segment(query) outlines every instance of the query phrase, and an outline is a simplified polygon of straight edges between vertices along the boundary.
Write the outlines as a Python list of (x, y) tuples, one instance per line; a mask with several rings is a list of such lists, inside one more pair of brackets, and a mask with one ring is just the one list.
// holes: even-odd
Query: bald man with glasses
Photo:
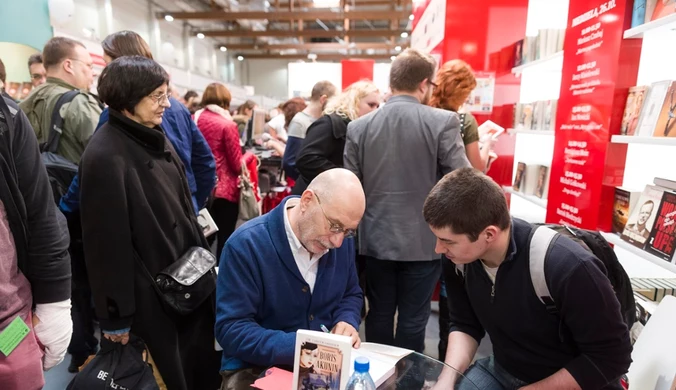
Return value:
[(335, 333), (352, 337), (354, 348), (360, 345), (358, 330), (361, 318), (362, 296), (355, 265), (355, 250), (353, 236), (365, 210), (365, 196), (358, 178), (351, 172), (340, 167), (323, 172), (315, 178), (301, 196), (289, 196), (274, 210), (243, 225), (228, 240), (221, 255), (217, 288), (216, 338), (223, 349), (221, 372), (223, 377), (222, 389), (247, 389), (263, 370), (271, 366), (289, 366), (293, 364), (296, 330), (303, 329), (321, 331), (323, 326)]

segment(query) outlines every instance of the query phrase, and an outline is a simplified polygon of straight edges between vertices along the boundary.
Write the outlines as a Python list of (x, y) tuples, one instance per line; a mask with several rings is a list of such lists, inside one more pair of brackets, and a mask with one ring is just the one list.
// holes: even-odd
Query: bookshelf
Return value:
[(676, 265), (661, 259), (653, 255), (622, 240), (618, 234), (610, 233), (602, 233), (605, 239), (610, 243), (614, 245), (616, 254), (618, 258), (627, 272), (630, 278), (676, 278)]
[(503, 189), (506, 192), (519, 197), (526, 200), (531, 203), (543, 209), (547, 209), (547, 200), (539, 198), (535, 196), (525, 194), (521, 192), (516, 191), (511, 187), (504, 186)]
[(611, 139), (611, 143), (626, 144), (640, 144), (649, 145), (672, 146), (676, 146), (676, 138), (662, 137), (651, 137), (631, 136), (613, 135)]
[(644, 33), (649, 32), (660, 30), (671, 30), (676, 28), (676, 14), (672, 14), (665, 17), (649, 22), (633, 28), (629, 29), (624, 32), (624, 39), (639, 39), (644, 37)]
[(521, 74), (524, 70), (531, 69), (538, 69), (556, 71), (561, 71), (563, 63), (563, 51), (559, 51), (549, 56), (512, 68), (512, 73), (516, 75)]

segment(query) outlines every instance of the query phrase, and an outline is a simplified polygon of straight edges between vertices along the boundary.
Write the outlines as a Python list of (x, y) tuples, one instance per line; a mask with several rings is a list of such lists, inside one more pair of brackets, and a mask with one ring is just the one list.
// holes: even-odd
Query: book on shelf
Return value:
[(622, 187), (616, 187), (614, 199), (612, 225), (612, 232), (621, 234), (623, 232), (630, 214), (633, 210), (641, 194), (641, 191), (631, 191)]
[(657, 20), (676, 13), (676, 0), (648, 0), (647, 5), (645, 21), (647, 22)]
[(523, 64), (524, 57), (524, 40), (522, 39), (523, 40), (518, 40), (514, 45), (514, 67), (517, 67)]
[(526, 173), (526, 163), (522, 162), (521, 162), (516, 165), (516, 173), (514, 176), (514, 181), (512, 184), (512, 189), (514, 189), (514, 191), (522, 191), (522, 187), (524, 179), (524, 177)]
[(631, 244), (641, 249), (645, 248), (656, 218), (657, 209), (661, 201), (665, 189), (652, 185), (647, 185), (641, 195), (636, 206), (631, 213), (623, 232), (621, 238)]
[(519, 125), (522, 130), (531, 130), (533, 127), (533, 103), (528, 103), (526, 104), (522, 104), (521, 116)]
[(293, 390), (299, 390), (321, 388), (328, 390), (345, 390), (350, 374), (350, 367), (352, 347), (351, 337), (307, 330), (299, 330), (296, 334), (296, 340), (294, 362)]
[(632, 17), (631, 28), (636, 27), (641, 25), (645, 23), (646, 7), (646, 0), (634, 0), (633, 4)]
[(625, 106), (621, 124), (621, 128), (620, 135), (634, 135), (638, 124), (639, 118), (648, 89), (648, 86), (635, 86), (630, 88)]
[(536, 188), (535, 192), (535, 196), (541, 199), (547, 198), (549, 179), (549, 167), (544, 165), (538, 165), (538, 179)]
[(543, 103), (544, 107), (543, 108), (543, 123), (542, 130), (549, 131), (553, 131), (555, 126), (556, 116), (557, 100), (548, 100)]
[(671, 83), (670, 79), (651, 84), (646, 96), (644, 104), (640, 114), (637, 129), (635, 134), (639, 136), (648, 137), (653, 136), (665, 99)]
[(674, 296), (676, 292), (676, 279), (666, 278), (630, 278), (631, 284), (633, 292), (638, 294), (650, 301), (659, 302), (666, 296)]
[(665, 191), (660, 202), (655, 222), (649, 236), (645, 250), (650, 253), (666, 261), (672, 261), (676, 247), (676, 193)]
[(658, 119), (655, 125), (653, 136), (658, 137), (676, 137), (676, 81), (672, 81), (668, 89), (664, 100), (661, 109)]
[(522, 181), (523, 193), (526, 195), (535, 196), (538, 185), (540, 168), (540, 165), (530, 164), (525, 166), (525, 170)]
[(533, 109), (531, 129), (534, 130), (538, 130), (542, 129), (543, 123), (543, 102), (539, 101), (533, 102)]
[(671, 180), (663, 178), (655, 177), (653, 181), (653, 183), (657, 186), (676, 192), (676, 181)]

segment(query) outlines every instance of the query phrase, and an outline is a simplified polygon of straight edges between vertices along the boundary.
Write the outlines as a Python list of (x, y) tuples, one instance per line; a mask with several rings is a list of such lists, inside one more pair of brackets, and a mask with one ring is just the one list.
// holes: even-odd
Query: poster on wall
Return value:
[(489, 114), (493, 112), (493, 107), (495, 88), (495, 72), (476, 72), (475, 74), (477, 85), (475, 89), (473, 90), (465, 103), (465, 107), (466, 111), (476, 114)]
[[(607, 221), (607, 227), (601, 225), (605, 219), (601, 211), (608, 195), (608, 203), (612, 205), (614, 194), (613, 188), (602, 184), (622, 180), (624, 158), (621, 163), (609, 157), (610, 127), (616, 101), (625, 107), (626, 97), (620, 103), (616, 96), (620, 65), (620, 50), (623, 44), (623, 36), (626, 2), (611, 0), (570, 0), (568, 26), (566, 32), (561, 86), (556, 121), (556, 133), (546, 222), (571, 225), (587, 229), (610, 229), (610, 212)], [(633, 65), (622, 62), (628, 75)], [(636, 82), (627, 78), (624, 82)]]
[(426, 53), (431, 53), (444, 39), (446, 19), (446, 0), (431, 0), (425, 9), (423, 13), (413, 30), (411, 37), (411, 47)]

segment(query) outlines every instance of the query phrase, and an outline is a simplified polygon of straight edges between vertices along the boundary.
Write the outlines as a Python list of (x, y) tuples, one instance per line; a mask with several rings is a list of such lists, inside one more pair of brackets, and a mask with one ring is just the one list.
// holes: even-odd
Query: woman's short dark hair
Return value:
[(114, 59), (124, 56), (142, 56), (152, 60), (153, 58), (150, 48), (146, 41), (138, 34), (132, 31), (124, 30), (108, 35), (101, 44), (105, 54)]
[(466, 234), (472, 242), (476, 241), (481, 233), (489, 226), (496, 226), (502, 230), (507, 229), (511, 223), (511, 219), (505, 196), (500, 186), (488, 176), (472, 168), (462, 168), (445, 175), (430, 192), (424, 204), (423, 213), (426, 222), (435, 229), (450, 228), (453, 234)]
[(258, 104), (252, 100), (247, 100), (239, 106), (237, 110), (237, 114), (242, 116), (245, 112), (245, 110), (253, 110), (253, 108)]
[(97, 90), (102, 101), (115, 110), (120, 111), (126, 110), (133, 114), (136, 106), (142, 99), (150, 94), (159, 87), (169, 82), (169, 75), (156, 61), (140, 56), (123, 56), (106, 65), (99, 78)]
[(195, 98), (198, 97), (198, 93), (196, 91), (192, 90), (188, 90), (184, 96), (183, 98), (186, 102), (190, 100), (191, 98)]
[(282, 106), (282, 111), (285, 116), (285, 128), (287, 128), (295, 115), (299, 112), (304, 110), (308, 106), (303, 99), (299, 97), (295, 97), (285, 102)]

